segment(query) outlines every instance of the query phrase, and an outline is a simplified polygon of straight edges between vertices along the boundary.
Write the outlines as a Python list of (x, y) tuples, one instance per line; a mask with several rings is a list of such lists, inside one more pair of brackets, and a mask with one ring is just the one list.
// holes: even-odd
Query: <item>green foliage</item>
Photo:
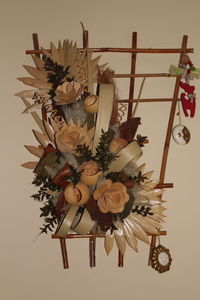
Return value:
[(61, 86), (64, 82), (65, 81), (71, 81), (71, 79), (65, 77), (69, 74), (69, 65), (66, 69), (62, 66), (53, 61), (51, 58), (44, 56), (43, 58), (45, 62), (45, 67), (44, 65), (45, 70), (49, 72), (48, 77), (48, 82), (52, 83), (52, 88), (49, 92), (50, 97), (51, 95), (52, 100), (56, 94), (55, 95), (55, 91), (60, 84)]
[(144, 177), (140, 171), (137, 176), (128, 176), (123, 172), (110, 172), (112, 173), (108, 173), (106, 177), (107, 179), (111, 179), (114, 182), (121, 182), (130, 181), (135, 183), (140, 184), (140, 183), (145, 181), (145, 179), (147, 179), (145, 176)]
[(145, 181), (145, 179), (147, 179), (145, 176), (144, 177), (140, 171), (137, 176), (129, 177), (129, 181), (130, 180), (138, 184), (140, 184), (140, 183)]
[(76, 152), (80, 154), (84, 160), (85, 161), (89, 161), (93, 159), (92, 154), (92, 152), (89, 148), (89, 147), (84, 144), (82, 145), (78, 145), (76, 149)]
[(99, 143), (96, 148), (96, 154), (94, 158), (94, 160), (98, 161), (98, 162), (100, 165), (103, 172), (107, 171), (109, 168), (110, 163), (115, 160), (118, 156), (115, 154), (110, 152), (109, 149), (111, 138), (108, 132), (104, 132), (102, 129), (102, 134)]
[(54, 228), (57, 223), (58, 223), (56, 214), (54, 205), (53, 205), (51, 201), (46, 201), (48, 202), (45, 202), (43, 207), (39, 209), (41, 210), (41, 212), (40, 217), (44, 217), (45, 224), (44, 222), (43, 227), (40, 228), (41, 231), (40, 234), (45, 233), (47, 234), (48, 231), (53, 231)]
[(147, 136), (142, 136), (138, 134), (137, 137), (137, 141), (140, 147), (144, 147), (144, 142), (147, 138)]
[(149, 215), (153, 215), (153, 213), (151, 211), (151, 207), (139, 206), (135, 206), (133, 210), (132, 208), (132, 212), (136, 212), (136, 213), (141, 215), (145, 217), (145, 216)]
[(53, 191), (58, 190), (58, 191), (62, 188), (54, 184), (50, 179), (44, 178), (46, 179), (39, 177), (41, 176), (36, 175), (36, 176), (32, 183), (33, 184), (36, 186), (40, 186), (38, 193), (32, 195), (31, 197), (35, 199), (34, 200), (41, 202), (45, 200), (45, 199), (48, 200), (52, 197), (48, 192), (49, 190)]

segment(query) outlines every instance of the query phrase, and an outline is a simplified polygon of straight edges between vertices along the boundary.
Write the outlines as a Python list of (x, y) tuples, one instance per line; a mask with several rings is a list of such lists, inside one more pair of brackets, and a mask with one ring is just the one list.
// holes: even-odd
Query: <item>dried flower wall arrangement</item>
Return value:
[[(145, 171), (145, 164), (138, 166), (138, 160), (142, 155), (142, 151), (146, 138), (136, 134), (141, 119), (132, 114), (127, 121), (123, 121), (120, 114), (124, 114), (124, 105), (115, 103), (116, 95), (114, 78), (115, 74), (108, 66), (100, 64), (100, 56), (95, 57), (91, 50), (86, 45), (85, 49), (78, 49), (76, 43), (65, 40), (62, 45), (60, 41), (57, 48), (52, 42), (49, 50), (41, 49), (42, 57), (32, 56), (35, 66), (23, 66), (30, 76), (17, 79), (32, 88), (15, 94), (22, 99), (26, 107), (24, 112), (32, 115), (40, 129), (32, 131), (37, 141), (35, 145), (25, 145), (28, 151), (36, 157), (35, 161), (26, 162), (22, 166), (33, 171), (34, 177), (33, 184), (38, 187), (38, 192), (31, 197), (42, 204), (40, 217), (44, 218), (43, 226), (39, 229), (41, 234), (52, 230), (61, 240), (71, 234), (87, 235), (104, 238), (105, 251), (108, 255), (116, 243), (121, 255), (124, 255), (127, 245), (138, 252), (138, 239), (149, 245), (149, 235), (159, 235), (164, 219), (164, 203), (162, 199), (163, 189), (158, 187), (160, 180), (152, 179), (153, 171)], [(173, 66), (170, 70), (171, 74), (180, 70)], [(181, 87), (187, 90), (188, 84), (182, 83)], [(184, 104), (186, 100), (183, 96), (181, 98)], [(168, 270), (169, 266), (161, 270)], [(97, 87), (95, 92), (93, 87)], [(154, 268), (156, 263), (154, 258)], [(41, 115), (37, 112), (41, 111)]]

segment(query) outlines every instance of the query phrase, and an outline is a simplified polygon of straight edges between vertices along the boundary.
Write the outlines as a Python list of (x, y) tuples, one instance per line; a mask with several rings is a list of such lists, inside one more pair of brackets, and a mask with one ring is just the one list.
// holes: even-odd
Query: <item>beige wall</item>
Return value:
[[(48, 47), (50, 41), (67, 38), (75, 40), (81, 45), (81, 29), (79, 21), (83, 21), (90, 32), (90, 46), (130, 47), (131, 31), (138, 31), (138, 46), (143, 47), (179, 47), (183, 34), (189, 34), (189, 47), (194, 47), (196, 53), (190, 56), (196, 66), (200, 66), (200, 49), (199, 16), (200, 5), (198, 0), (182, 1), (108, 0), (97, 1), (65, 0), (50, 1), (44, 0), (39, 1), (21, 0), (16, 1), (2, 0), (0, 8), (1, 54), (0, 58), (1, 90), (1, 173), (1, 200), (0, 219), (1, 223), (0, 274), (0, 299), (5, 300), (68, 299), (72, 300), (87, 299), (119, 299), (151, 300), (155, 299), (170, 300), (200, 300), (200, 267), (199, 216), (200, 210), (199, 187), (199, 163), (200, 93), (199, 82), (195, 82), (198, 96), (197, 110), (195, 120), (183, 118), (183, 123), (191, 129), (192, 141), (184, 147), (171, 143), (169, 162), (165, 182), (174, 182), (174, 189), (166, 191), (164, 197), (167, 201), (167, 219), (164, 227), (168, 232), (168, 236), (161, 239), (162, 244), (171, 249), (173, 264), (170, 272), (160, 275), (147, 265), (148, 247), (140, 242), (139, 255), (128, 249), (125, 260), (125, 267), (121, 269), (117, 267), (117, 253), (116, 248), (108, 258), (104, 253), (102, 240), (98, 241), (97, 254), (97, 267), (91, 270), (88, 266), (88, 245), (86, 241), (69, 240), (70, 270), (63, 270), (58, 241), (51, 240), (50, 235), (40, 237), (34, 244), (32, 241), (40, 230), (39, 205), (29, 197), (34, 192), (31, 183), (33, 176), (29, 171), (19, 167), (20, 163), (33, 159), (22, 145), (35, 143), (31, 130), (37, 127), (29, 115), (20, 115), (24, 105), (13, 94), (25, 87), (14, 78), (26, 75), (21, 64), (32, 64), (31, 57), (26, 56), (24, 50), (32, 47), (31, 34), (38, 31), (43, 47)], [(155, 175), (159, 173), (160, 154), (162, 150), (163, 136), (166, 127), (169, 104), (155, 104), (145, 105), (141, 104), (138, 113), (143, 118), (139, 133), (149, 136), (150, 144), (145, 147), (143, 161), (147, 162), (147, 170), (155, 169)], [(177, 56), (171, 55), (149, 55), (138, 58), (138, 72), (167, 72), (170, 64), (177, 62)], [(173, 79), (150, 79), (146, 81), (143, 97), (170, 97), (172, 93)], [(118, 56), (113, 54), (103, 58), (101, 62), (108, 61), (117, 72), (128, 72), (128, 58), (124, 55)], [(127, 84), (125, 80), (118, 84), (121, 97), (127, 96)]]

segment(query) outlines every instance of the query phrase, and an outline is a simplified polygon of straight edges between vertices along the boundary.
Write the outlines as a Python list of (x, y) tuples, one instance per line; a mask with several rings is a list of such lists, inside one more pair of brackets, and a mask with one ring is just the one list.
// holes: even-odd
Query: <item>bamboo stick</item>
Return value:
[(95, 237), (93, 236), (91, 237), (89, 237), (89, 255), (90, 263), (90, 267), (95, 267), (96, 263), (95, 254)]
[(149, 253), (148, 265), (151, 266), (152, 253), (156, 245), (156, 238), (158, 238), (154, 235), (152, 235), (150, 248)]
[(158, 188), (160, 189), (161, 188), (173, 188), (173, 183), (161, 183), (163, 184), (159, 184), (155, 187)]
[[(95, 236), (92, 234), (81, 235), (77, 234), (68, 234), (64, 237), (62, 237), (56, 234), (52, 234), (52, 239), (59, 239), (61, 238), (66, 239), (81, 238), (90, 238)], [(167, 235), (167, 232), (165, 231), (159, 231), (159, 233), (157, 234), (147, 233), (148, 236), (154, 236), (152, 235), (159, 236), (157, 235), (163, 236)], [(105, 237), (105, 235), (101, 235), (103, 234), (99, 235), (96, 235), (96, 238), (100, 238)]]
[(69, 267), (68, 260), (67, 251), (65, 238), (59, 237), (60, 241), (61, 250), (63, 262), (63, 265), (64, 269), (70, 268)]
[[(131, 60), (131, 74), (129, 74), (130, 76), (130, 82), (129, 95), (129, 99), (133, 98), (134, 94), (135, 80), (135, 76), (134, 78), (136, 67), (136, 53), (132, 53)], [(138, 33), (134, 32), (132, 34), (132, 48), (135, 49), (137, 48), (137, 34)], [(128, 106), (127, 119), (127, 120), (131, 119), (132, 114), (133, 102), (129, 102)], [(119, 73), (118, 75), (120, 75)], [(124, 75), (126, 75), (125, 73)], [(116, 76), (115, 78), (117, 78)], [(119, 76), (118, 78), (120, 78)]]
[(118, 252), (118, 267), (123, 267), (124, 265), (124, 256), (120, 251), (119, 249)]
[(137, 78), (144, 77), (169, 77), (167, 78), (174, 77), (181, 77), (181, 75), (172, 75), (168, 73), (145, 73), (143, 74), (115, 74), (114, 73), (113, 78), (134, 78), (139, 77)]
[[(90, 51), (95, 52), (105, 52), (124, 53), (164, 53), (162, 54), (171, 53), (193, 53), (194, 51), (194, 49), (192, 48), (188, 48), (184, 50), (181, 48), (182, 49), (176, 48), (165, 48), (161, 49), (151, 48), (139, 48), (135, 49), (129, 48), (106, 48), (102, 47), (104, 48), (89, 48)], [(42, 54), (42, 50), (26, 50), (25, 54)], [(84, 51), (84, 48), (80, 48), (77, 50)], [(48, 48), (47, 51), (51, 52), (50, 48), (49, 50)]]
[[(150, 99), (146, 98), (148, 99), (140, 99), (140, 102), (144, 102), (142, 103), (147, 102), (171, 102), (175, 100), (176, 101), (179, 99), (177, 98), (156, 98), (158, 99), (154, 98), (148, 98)], [(116, 101), (118, 103), (127, 103), (132, 102), (134, 103), (138, 101), (138, 99), (119, 99), (121, 100), (116, 99), (113, 101)]]
[[(164, 181), (167, 163), (168, 156), (170, 143), (171, 136), (174, 120), (175, 115), (176, 111), (176, 106), (177, 106), (179, 90), (180, 86), (179, 85), (181, 77), (177, 77), (174, 90), (173, 100), (171, 106), (170, 114), (168, 124), (165, 142), (164, 146), (162, 159), (160, 173), (160, 183), (162, 184)], [(179, 64), (182, 63), (183, 55), (186, 51), (188, 37), (187, 36), (183, 36), (182, 45), (182, 54), (180, 55)]]
[[(33, 33), (32, 36), (33, 41), (34, 51), (40, 51), (39, 43), (38, 34), (37, 33)], [(34, 52), (35, 56), (40, 57), (40, 53), (35, 53)]]

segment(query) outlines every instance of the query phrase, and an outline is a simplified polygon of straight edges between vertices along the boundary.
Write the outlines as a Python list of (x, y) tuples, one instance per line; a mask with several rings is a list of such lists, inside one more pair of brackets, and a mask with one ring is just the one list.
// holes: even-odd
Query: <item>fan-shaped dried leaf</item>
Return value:
[(32, 169), (34, 170), (36, 167), (38, 163), (39, 162), (35, 162), (31, 161), (32, 162), (27, 162), (22, 164), (21, 166), (25, 168)]
[(132, 231), (130, 226), (126, 220), (127, 219), (124, 219), (123, 230), (126, 240), (128, 244), (131, 248), (137, 252), (138, 252), (137, 243), (137, 239)]
[(37, 147), (28, 145), (24, 145), (27, 150), (34, 155), (40, 158), (41, 158), (44, 152), (44, 151), (41, 147)]
[(47, 49), (41, 48), (43, 55), (44, 55), (48, 58), (51, 58), (51, 53), (50, 55), (49, 51), (45, 50)]
[(158, 230), (151, 224), (147, 221), (146, 222), (146, 217), (139, 215), (135, 215), (131, 214), (130, 216), (133, 221), (135, 222), (147, 232), (153, 234), (157, 234), (158, 232)]
[(50, 142), (49, 138), (43, 134), (35, 130), (33, 130), (33, 132), (35, 136), (38, 141), (43, 147), (47, 147)]
[(109, 254), (113, 248), (114, 242), (114, 234), (110, 232), (110, 231), (109, 229), (106, 233), (104, 241), (104, 245), (106, 252), (107, 255), (109, 255)]
[(141, 181), (141, 183), (143, 186), (144, 187), (148, 189), (153, 189), (159, 184), (159, 180), (160, 179), (156, 180), (147, 181), (143, 183)]
[(34, 55), (32, 55), (32, 58), (36, 66), (39, 70), (44, 70), (45, 62), (41, 59), (38, 57)]
[(125, 254), (126, 246), (126, 240), (122, 229), (120, 228), (121, 229), (114, 230), (114, 234), (117, 246), (123, 256)]
[(32, 76), (39, 80), (43, 81), (47, 81), (48, 79), (48, 72), (44, 71), (45, 70), (40, 70), (31, 66), (27, 65), (23, 65), (23, 66), (28, 73)]
[(143, 175), (146, 179), (144, 180), (150, 180), (153, 175), (154, 171), (150, 171), (148, 172), (143, 174)]
[(145, 231), (137, 224), (132, 221), (131, 218), (127, 217), (126, 220), (129, 224), (131, 229), (133, 232), (137, 237), (139, 239), (143, 241), (148, 244), (149, 244), (149, 240), (147, 235)]
[[(42, 121), (36, 112), (31, 112), (31, 114), (39, 127), (44, 134), (45, 134), (45, 131)], [(23, 101), (27, 108), (30, 107), (30, 104), (25, 98), (21, 97), (22, 101)]]
[(162, 195), (163, 191), (162, 189), (153, 189), (149, 191), (143, 190), (138, 193), (141, 195), (143, 195), (149, 198), (149, 199), (153, 197), (157, 197), (161, 195)]
[(46, 121), (44, 119), (44, 126), (48, 136), (50, 140), (50, 141), (54, 143), (54, 133), (55, 133), (53, 129), (50, 124)]
[(37, 103), (37, 102), (32, 104), (21, 113), (28, 113), (35, 112), (37, 110), (41, 109), (42, 105), (42, 103)]
[(48, 82), (41, 81), (37, 79), (30, 77), (23, 77), (19, 78), (16, 78), (20, 81), (27, 85), (28, 85), (41, 89), (45, 89), (50, 90), (52, 88), (52, 84)]
[(60, 65), (61, 65), (61, 62), (60, 57), (58, 51), (58, 50), (53, 43), (52, 41), (50, 46), (51, 48), (51, 56), (53, 61)]

